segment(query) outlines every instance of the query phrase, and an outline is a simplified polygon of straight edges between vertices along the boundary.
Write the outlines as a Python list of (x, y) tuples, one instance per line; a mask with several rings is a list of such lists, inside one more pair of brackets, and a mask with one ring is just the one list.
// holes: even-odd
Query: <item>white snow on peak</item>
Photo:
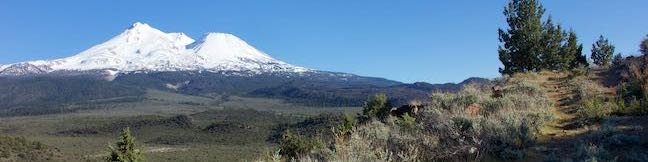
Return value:
[[(253, 47), (234, 35), (223, 33), (207, 33), (200, 41), (195, 41), (184, 33), (165, 33), (144, 23), (136, 22), (120, 34), (103, 43), (94, 46), (73, 56), (65, 58), (52, 60), (45, 60), (25, 62), (51, 71), (62, 70), (79, 70), (112, 69), (122, 72), (143, 71), (171, 71), (194, 70), (225, 71), (280, 72), (299, 72), (310, 71), (305, 68), (291, 65), (275, 59)], [(0, 69), (0, 73), (11, 67), (25, 67), (21, 66), (3, 65)]]
[(233, 61), (240, 58), (249, 59), (262, 62), (272, 61), (275, 60), (268, 55), (256, 49), (239, 38), (231, 34), (223, 33), (207, 33), (201, 40), (188, 46), (200, 56), (205, 57), (209, 61)]
[(192, 44), (188, 45), (188, 47), (191, 51), (205, 60), (205, 64), (206, 68), (223, 69), (244, 70), (249, 69), (282, 69), (291, 68), (291, 66), (281, 61), (277, 60), (253, 47), (234, 35), (225, 33), (206, 33), (202, 39)]

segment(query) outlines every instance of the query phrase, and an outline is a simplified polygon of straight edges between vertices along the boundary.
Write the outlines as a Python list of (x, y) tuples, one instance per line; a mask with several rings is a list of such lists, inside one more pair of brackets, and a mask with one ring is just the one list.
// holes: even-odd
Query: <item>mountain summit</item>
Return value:
[(282, 61), (277, 60), (248, 44), (239, 38), (231, 34), (221, 33), (207, 33), (198, 42), (183, 33), (165, 33), (144, 23), (136, 22), (120, 34), (103, 43), (94, 46), (78, 54), (63, 59), (31, 61), (0, 66), (0, 75), (19, 75), (47, 73), (57, 71), (76, 71), (99, 70), (108, 70), (120, 72), (149, 71), (183, 71), (202, 70), (215, 72), (224, 71), (235, 71), (259, 73), (268, 72), (302, 72), (309, 71), (309, 69), (288, 64)]

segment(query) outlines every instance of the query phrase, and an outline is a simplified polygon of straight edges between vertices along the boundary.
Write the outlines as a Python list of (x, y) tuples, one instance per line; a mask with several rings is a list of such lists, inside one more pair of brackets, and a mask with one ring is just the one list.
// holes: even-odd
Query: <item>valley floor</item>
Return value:
[[(322, 113), (344, 113), (355, 114), (360, 109), (349, 107), (308, 107), (285, 103), (281, 100), (257, 98), (246, 98), (234, 96), (193, 96), (157, 91), (148, 91), (144, 100), (137, 102), (118, 102), (106, 104), (99, 109), (82, 110), (77, 112), (34, 116), (6, 117), (0, 117), (0, 136), (21, 136), (27, 139), (40, 142), (59, 149), (64, 161), (100, 161), (107, 153), (107, 146), (117, 141), (119, 130), (124, 127), (131, 127), (136, 141), (143, 149), (147, 161), (236, 161), (253, 160), (265, 151), (275, 149), (275, 145), (267, 138), (275, 133), (274, 129), (281, 124), (291, 124)], [(188, 117), (190, 121), (179, 120), (179, 115)]]

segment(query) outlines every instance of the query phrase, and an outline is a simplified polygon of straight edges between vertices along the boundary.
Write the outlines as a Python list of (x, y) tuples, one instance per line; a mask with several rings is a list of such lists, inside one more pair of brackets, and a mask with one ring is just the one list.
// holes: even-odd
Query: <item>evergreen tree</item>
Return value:
[(566, 67), (571, 68), (575, 68), (583, 66), (585, 67), (589, 66), (586, 56), (582, 55), (582, 53), (583, 45), (578, 43), (578, 39), (576, 34), (574, 31), (570, 31), (568, 35), (567, 42), (563, 47), (563, 63), (567, 63), (569, 66)]
[(593, 63), (599, 66), (608, 66), (614, 54), (614, 51), (615, 47), (609, 43), (608, 39), (605, 38), (601, 35), (597, 41), (593, 44), (592, 45), (591, 54), (591, 58), (593, 61)]
[(387, 96), (384, 94), (376, 94), (375, 96), (371, 97), (366, 101), (363, 104), (363, 111), (361, 115), (359, 115), (360, 121), (369, 121), (367, 120), (378, 118), (376, 119), (382, 120), (389, 116), (389, 111), (390, 111), (392, 107), (391, 103), (388, 100)]
[(612, 61), (612, 65), (615, 66), (620, 65), (622, 62), (624, 58), (622, 57), (621, 53), (619, 53), (615, 55)]
[(542, 54), (540, 57), (543, 66), (541, 67), (544, 69), (555, 70), (559, 70), (563, 69), (564, 63), (562, 63), (562, 51), (561, 51), (564, 40), (564, 33), (560, 25), (554, 25), (550, 16), (543, 25), (544, 27), (543, 39), (544, 49)]
[(641, 42), (640, 47), (640, 52), (644, 55), (648, 55), (648, 34), (645, 39)]
[(541, 62), (539, 57), (543, 49), (542, 39), (543, 29), (541, 19), (545, 10), (536, 0), (511, 0), (505, 8), (503, 13), (506, 17), (506, 20), (509, 28), (507, 30), (499, 29), (499, 41), (503, 44), (500, 45), (498, 50), (499, 58), (505, 68), (500, 68), (500, 73), (507, 74), (511, 74), (516, 72), (535, 71), (539, 70)]
[(105, 160), (112, 162), (139, 162), (143, 161), (143, 156), (140, 150), (136, 148), (134, 140), (136, 140), (132, 136), (129, 128), (124, 128), (121, 133), (118, 142), (116, 142), (114, 146), (109, 146), (110, 155)]

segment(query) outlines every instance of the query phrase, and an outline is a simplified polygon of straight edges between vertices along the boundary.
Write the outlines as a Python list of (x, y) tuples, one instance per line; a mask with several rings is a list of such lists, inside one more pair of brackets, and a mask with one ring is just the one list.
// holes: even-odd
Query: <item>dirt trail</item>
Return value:
[(579, 135), (588, 129), (585, 127), (579, 129), (575, 113), (578, 108), (577, 103), (572, 101), (575, 95), (576, 95), (569, 85), (567, 75), (562, 73), (556, 73), (545, 78), (542, 85), (545, 89), (549, 98), (554, 101), (554, 105), (551, 110), (555, 117), (555, 120), (546, 125), (544, 129), (543, 128), (540, 135), (548, 137), (548, 140), (553, 141), (557, 139)]
[(579, 125), (575, 113), (578, 108), (577, 103), (572, 101), (575, 95), (574, 91), (569, 85), (569, 79), (567, 74), (563, 73), (550, 73), (541, 76), (539, 79), (540, 84), (545, 90), (549, 98), (554, 102), (554, 106), (550, 110), (554, 115), (554, 120), (546, 124), (540, 129), (540, 133), (538, 136), (538, 145), (531, 149), (530, 157), (532, 161), (543, 161), (547, 155), (554, 154), (558, 157), (571, 157), (574, 152), (576, 151), (574, 146), (578, 142), (577, 138), (592, 129), (598, 129), (596, 125), (581, 127)]

